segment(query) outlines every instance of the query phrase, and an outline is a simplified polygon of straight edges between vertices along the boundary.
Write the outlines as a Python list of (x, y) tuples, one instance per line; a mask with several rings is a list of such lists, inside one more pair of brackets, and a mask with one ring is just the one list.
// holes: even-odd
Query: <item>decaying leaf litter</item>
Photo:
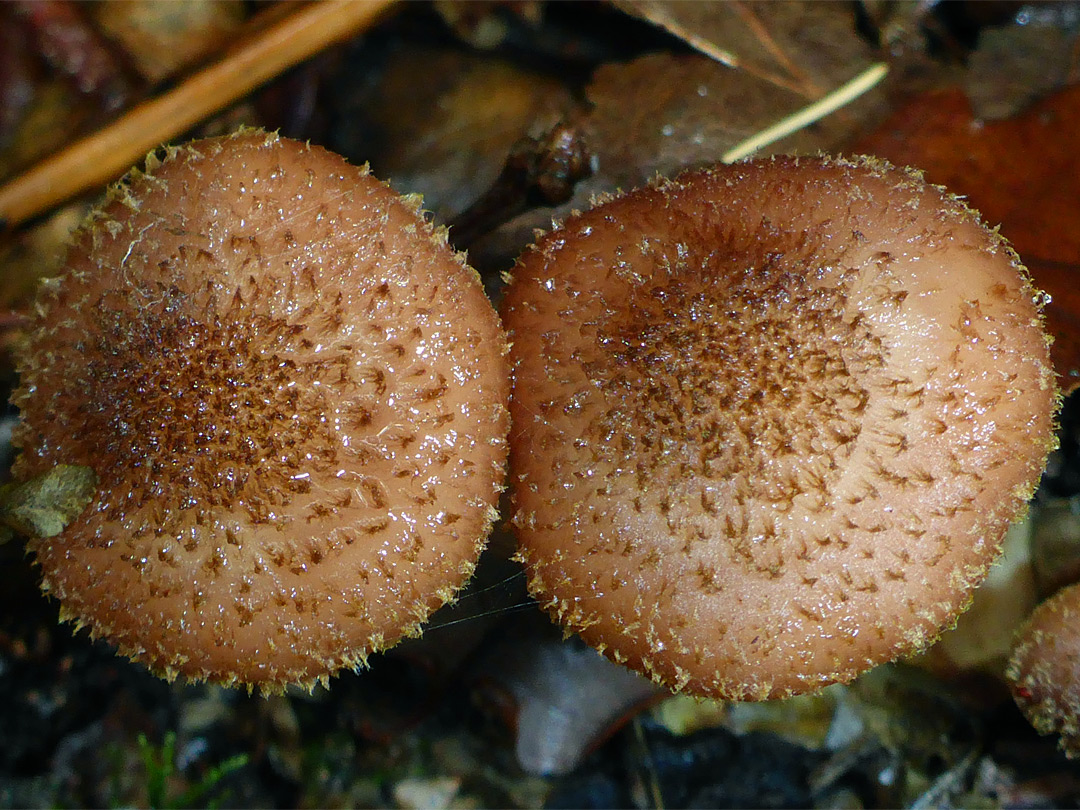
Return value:
[[(166, 802), (220, 770), (202, 801), (313, 806), (898, 806), (1061, 806), (1080, 794), (1074, 771), (1015, 713), (999, 680), (1001, 639), (949, 640), (917, 663), (884, 668), (849, 686), (779, 704), (719, 706), (629, 690), (584, 649), (563, 642), (526, 603), (520, 577), (508, 559), (512, 539), (496, 536), (474, 589), (422, 638), (323, 691), (265, 699), (208, 687), (163, 684), (55, 622), (55, 607), (40, 596), (18, 540), (0, 547), (8, 582), (0, 618), (1, 682), (7, 689), (0, 795), (7, 806)], [(324, 144), (390, 178), (399, 190), (422, 192), (437, 222), (471, 221), (470, 256), (497, 295), (500, 275), (539, 229), (604, 193), (710, 162), (883, 63), (885, 79), (825, 118), (763, 148), (764, 152), (868, 151), (922, 167), (1002, 225), (1054, 302), (1048, 310), (1060, 374), (1073, 372), (1071, 274), (1078, 262), (1070, 186), (1052, 180), (1073, 175), (1072, 82), (1077, 81), (1077, 7), (783, 3), (564, 5), (442, 3), (392, 8), (375, 29), (319, 55), (198, 126), (201, 135), (255, 123)], [(78, 134), (91, 133), (126, 103), (168, 92), (162, 85), (221, 57), (225, 45), (261, 23), (228, 3), (108, 4), (77, 10), (63, 3), (4, 7), (4, 29), (24, 32), (0, 65), (0, 168), (8, 179)], [(1027, 524), (1013, 531), (997, 594), (977, 627), (1007, 628), (1075, 562), (1077, 467), (1073, 409), (1066, 407), (1061, 445)], [(13, 345), (35, 280), (56, 266), (65, 236), (93, 193), (7, 233), (0, 247), (3, 346)], [(177, 733), (167, 790), (138, 739), (140, 732), (164, 754), (169, 731)], [(588, 697), (597, 682), (609, 683), (610, 702)], [(581, 721), (569, 736), (557, 725), (568, 716)], [(515, 149), (524, 172), (504, 170)], [(544, 193), (554, 179), (569, 198)]]

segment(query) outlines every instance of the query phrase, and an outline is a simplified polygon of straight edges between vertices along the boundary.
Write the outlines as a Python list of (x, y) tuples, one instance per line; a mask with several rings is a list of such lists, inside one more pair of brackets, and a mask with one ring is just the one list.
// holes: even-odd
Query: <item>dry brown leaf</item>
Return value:
[[(611, 63), (598, 68), (586, 94), (593, 108), (579, 123), (594, 159), (594, 175), (577, 186), (572, 201), (555, 209), (539, 209), (523, 214), (472, 246), (470, 253), (482, 271), (503, 270), (532, 238), (533, 231), (550, 227), (552, 217), (561, 218), (574, 209), (587, 208), (594, 196), (637, 187), (659, 175), (672, 176), (684, 170), (717, 162), (728, 149), (805, 106), (805, 98), (742, 71), (732, 69), (702, 55), (653, 53), (627, 63)], [(848, 140), (853, 122), (879, 111), (881, 91), (862, 97), (856, 104), (770, 145), (758, 154), (803, 153), (832, 150)]]
[[(626, 64), (609, 64), (598, 69), (587, 91), (593, 107), (585, 126), (600, 164), (591, 191), (602, 192), (637, 186), (659, 173), (665, 175), (717, 161), (726, 150), (801, 108), (805, 102), (798, 94), (771, 85), (745, 72), (728, 68), (705, 58), (689, 55), (650, 54)], [(831, 148), (847, 136), (850, 124), (839, 116), (827, 118), (770, 146), (767, 153), (799, 153)]]
[[(702, 57), (688, 55), (650, 54), (626, 64), (609, 64), (598, 69), (587, 91), (593, 108), (585, 123), (586, 137), (598, 159), (596, 175), (582, 191), (593, 194), (637, 187), (658, 173), (664, 175), (718, 160), (722, 152), (801, 106), (803, 101), (798, 95)], [(575, 201), (579, 206), (588, 201), (579, 194)], [(806, 134), (800, 134), (798, 139), (806, 142)]]
[(681, 2), (669, 0), (617, 0), (616, 5), (625, 11), (660, 26), (710, 58), (808, 98), (816, 99), (869, 66), (873, 60), (872, 49), (857, 35), (852, 9), (848, 4), (786, 0), (782, 2)]
[(361, 154), (349, 155), (359, 161), (369, 160), (375, 174), (391, 182), (398, 190), (423, 193), (425, 205), (444, 221), (451, 219), (484, 193), (496, 178), (513, 144), (525, 135), (538, 135), (563, 116), (572, 105), (569, 92), (556, 80), (510, 64), (459, 50), (411, 49), (391, 57), (373, 95), (361, 94), (345, 105), (356, 112)]

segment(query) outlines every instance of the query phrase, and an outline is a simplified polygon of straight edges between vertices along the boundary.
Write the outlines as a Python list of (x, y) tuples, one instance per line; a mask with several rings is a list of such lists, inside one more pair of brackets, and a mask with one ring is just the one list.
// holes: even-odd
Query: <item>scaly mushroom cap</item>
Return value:
[(911, 173), (872, 160), (778, 158), (691, 173), (608, 201), (543, 237), (519, 262), (505, 300), (505, 322), (512, 342), (511, 473), (515, 524), (534, 593), (556, 620), (614, 658), (677, 689), (732, 699), (776, 698), (816, 689), (925, 646), (965, 607), (1035, 485), (1051, 448), (1057, 395), (1035, 291), (1013, 252), (962, 203)]
[(1037, 607), (1017, 636), (1015, 646), (1005, 671), (1014, 699), (1039, 734), (1059, 734), (1059, 747), (1071, 758), (1080, 757), (1080, 583), (1066, 587)]
[(20, 368), (21, 386), (14, 399), (23, 413), (17, 476), (26, 479), (61, 463), (91, 466), (101, 487), (89, 509), (57, 538), (31, 542), (47, 591), (62, 601), (62, 614), (162, 674), (280, 689), (286, 683), (310, 684), (409, 635), (469, 577), (491, 524), (503, 477), (508, 391), (505, 338), (477, 276), (420, 215), (417, 199), (404, 198), (332, 152), (248, 129), (232, 137), (195, 142), (148, 159), (145, 173), (133, 170), (76, 234), (63, 277), (47, 284)]

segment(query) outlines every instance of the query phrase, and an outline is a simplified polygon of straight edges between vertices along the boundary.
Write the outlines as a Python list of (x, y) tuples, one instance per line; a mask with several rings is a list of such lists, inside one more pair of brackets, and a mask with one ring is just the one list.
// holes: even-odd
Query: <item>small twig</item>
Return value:
[(878, 84), (888, 72), (888, 66), (884, 63), (876, 63), (853, 79), (817, 101), (759, 132), (735, 146), (721, 156), (722, 163), (733, 163), (774, 142), (809, 125), (848, 104)]
[(554, 206), (571, 200), (576, 183), (592, 174), (593, 168), (591, 154), (578, 127), (561, 122), (539, 138), (524, 138), (513, 147), (498, 177), (485, 193), (450, 223), (450, 240), (457, 249), (466, 249), (479, 238), (532, 206)]
[(329, 46), (364, 29), (392, 0), (326, 0), (301, 7), (298, 11), (254, 36), (250, 41), (158, 98), (140, 104), (112, 124), (62, 150), (0, 188), (0, 223), (10, 228), (83, 191), (115, 179), (150, 150), (162, 144), (287, 69)]

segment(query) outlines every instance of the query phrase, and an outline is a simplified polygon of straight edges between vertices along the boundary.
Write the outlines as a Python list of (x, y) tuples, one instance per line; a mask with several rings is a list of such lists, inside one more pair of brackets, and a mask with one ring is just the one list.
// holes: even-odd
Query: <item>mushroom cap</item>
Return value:
[(466, 581), (485, 541), (503, 482), (506, 450), (508, 379), (505, 336), (476, 274), (419, 212), (418, 198), (402, 198), (383, 183), (326, 150), (258, 131), (244, 130), (234, 136), (204, 140), (148, 157), (146, 170), (130, 172), (76, 233), (63, 276), (46, 284), (20, 367), (17, 477), (29, 478), (62, 463), (93, 467), (100, 489), (90, 507), (58, 537), (30, 542), (47, 591), (62, 601), (62, 614), (161, 674), (280, 689), (287, 683), (312, 684), (411, 634)]
[(1059, 747), (1071, 758), (1080, 757), (1080, 583), (1065, 587), (1035, 609), (1017, 635), (1012, 655), (1006, 668), (1006, 676), (1015, 701), (1039, 734), (1059, 734)]
[(734, 700), (779, 698), (850, 680), (865, 669), (924, 647), (963, 610), (994, 558), (1008, 524), (1023, 510), (1054, 443), (1053, 423), (1058, 397), (1040, 316), (1041, 301), (1012, 249), (961, 202), (909, 172), (871, 159), (775, 158), (689, 173), (610, 200), (547, 234), (519, 260), (504, 302), (513, 376), (510, 464), (513, 516), (532, 591), (554, 619), (612, 657), (678, 690)]

